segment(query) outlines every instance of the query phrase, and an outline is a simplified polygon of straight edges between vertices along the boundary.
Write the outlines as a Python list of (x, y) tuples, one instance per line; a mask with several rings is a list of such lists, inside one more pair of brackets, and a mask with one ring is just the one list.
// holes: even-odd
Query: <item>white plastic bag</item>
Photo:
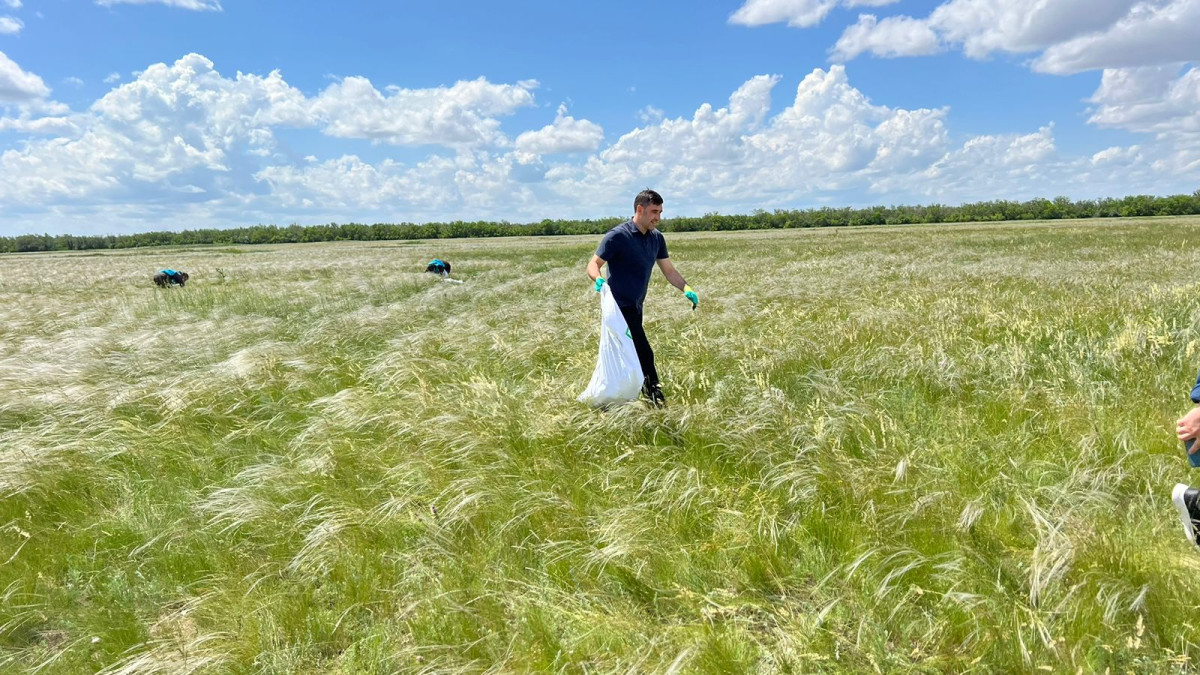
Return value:
[(597, 364), (589, 384), (577, 400), (595, 407), (636, 400), (641, 390), (643, 375), (634, 344), (628, 332), (628, 326), (606, 283), (601, 290), (601, 329)]

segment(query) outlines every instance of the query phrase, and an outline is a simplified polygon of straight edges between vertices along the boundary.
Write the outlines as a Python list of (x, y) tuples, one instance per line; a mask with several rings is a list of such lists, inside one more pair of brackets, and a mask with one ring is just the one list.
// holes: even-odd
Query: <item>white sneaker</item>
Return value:
[(1172, 494), (1172, 500), (1180, 514), (1185, 536), (1192, 544), (1200, 548), (1200, 537), (1197, 532), (1197, 528), (1200, 523), (1200, 491), (1183, 484), (1175, 484)]

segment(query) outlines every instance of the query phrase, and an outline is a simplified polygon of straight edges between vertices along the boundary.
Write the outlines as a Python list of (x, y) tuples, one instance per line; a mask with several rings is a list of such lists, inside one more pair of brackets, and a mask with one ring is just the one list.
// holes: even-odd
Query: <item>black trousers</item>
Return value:
[(652, 385), (659, 385), (658, 374), (655, 367), (653, 351), (649, 343), (643, 327), (643, 313), (640, 307), (632, 307), (618, 306), (627, 323), (630, 335), (634, 344), (646, 383)]

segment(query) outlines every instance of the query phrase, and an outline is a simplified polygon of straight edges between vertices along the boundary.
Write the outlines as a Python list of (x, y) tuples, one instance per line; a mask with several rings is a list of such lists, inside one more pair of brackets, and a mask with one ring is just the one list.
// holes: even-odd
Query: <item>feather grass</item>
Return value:
[[(1200, 559), (1178, 535), (1168, 489), (1187, 474), (1169, 425), (1183, 409), (1200, 353), (1200, 286), (1188, 273), (1196, 219), (1142, 220), (668, 235), (679, 266), (703, 295), (696, 313), (657, 277), (648, 293), (647, 322), (670, 404), (664, 411), (633, 404), (595, 412), (573, 402), (594, 367), (597, 305), (581, 274), (595, 239), (562, 238), (198, 248), (0, 257), (0, 627), (0, 669), (43, 672), (833, 672), (1180, 671), (1200, 658), (1192, 614)], [(464, 285), (441, 284), (420, 271), (429, 257), (451, 258)], [(193, 276), (186, 288), (156, 289), (148, 276), (167, 264)]]

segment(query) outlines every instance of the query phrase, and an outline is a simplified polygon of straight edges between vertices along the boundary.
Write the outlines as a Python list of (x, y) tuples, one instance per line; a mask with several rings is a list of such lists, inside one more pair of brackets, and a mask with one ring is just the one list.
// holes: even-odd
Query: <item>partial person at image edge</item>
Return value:
[[(1174, 486), (1171, 499), (1179, 511), (1186, 538), (1200, 549), (1200, 496), (1200, 490), (1181, 483)], [(1197, 405), (1177, 421), (1177, 436), (1184, 445), (1187, 452), (1190, 464), (1194, 467), (1200, 466), (1200, 446), (1195, 441), (1200, 434), (1200, 374), (1199, 374), (1190, 395), (1191, 401)]]
[(653, 351), (643, 328), (643, 304), (653, 269), (656, 263), (670, 284), (683, 292), (694, 308), (698, 305), (698, 294), (689, 286), (670, 261), (664, 236), (657, 228), (663, 211), (663, 198), (655, 191), (646, 188), (635, 197), (633, 218), (610, 229), (602, 239), (586, 270), (588, 276), (594, 283), (594, 288), (598, 293), (606, 282), (601, 272), (601, 267), (608, 266), (607, 285), (628, 326), (644, 376), (642, 394), (656, 407), (666, 406), (655, 364)]

